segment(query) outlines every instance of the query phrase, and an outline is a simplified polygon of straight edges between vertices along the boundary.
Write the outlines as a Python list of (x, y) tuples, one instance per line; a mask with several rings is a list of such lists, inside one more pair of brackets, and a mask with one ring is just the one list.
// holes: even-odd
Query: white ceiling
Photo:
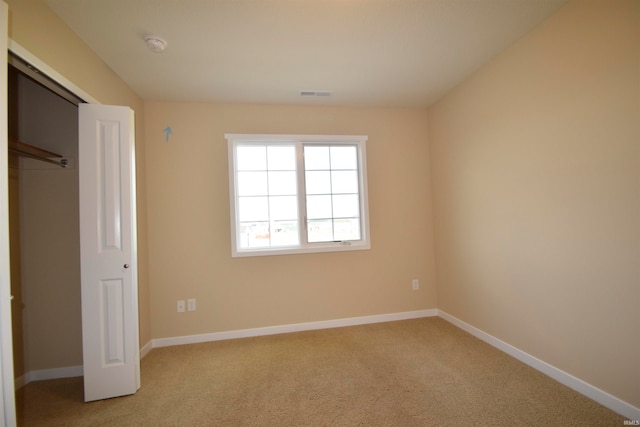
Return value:
[[(179, 100), (213, 102), (407, 107), (427, 107), (512, 43), (554, 13), (567, 0), (44, 0), (136, 93), (146, 100)], [(159, 35), (168, 41), (168, 47), (162, 55), (147, 50), (143, 37), (149, 34)], [(332, 97), (300, 98), (299, 90), (331, 90)]]

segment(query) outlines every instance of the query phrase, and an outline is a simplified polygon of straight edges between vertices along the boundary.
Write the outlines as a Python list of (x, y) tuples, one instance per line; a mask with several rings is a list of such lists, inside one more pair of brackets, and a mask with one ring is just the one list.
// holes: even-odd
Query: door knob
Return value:
[(127, 269), (129, 268), (129, 264), (124, 264), (124, 268)]

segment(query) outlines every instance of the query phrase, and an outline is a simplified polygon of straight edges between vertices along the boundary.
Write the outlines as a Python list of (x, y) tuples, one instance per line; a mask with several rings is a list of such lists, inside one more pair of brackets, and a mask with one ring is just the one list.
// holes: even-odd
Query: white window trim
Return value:
[[(228, 144), (228, 164), (229, 184), (231, 241), (232, 257), (266, 256), (311, 253), (363, 250), (371, 249), (370, 239), (367, 176), (366, 163), (366, 146), (367, 136), (361, 135), (298, 135), (276, 134), (225, 134)], [(248, 142), (277, 142), (302, 144), (317, 143), (358, 145), (359, 178), (361, 183), (360, 199), (361, 213), (361, 239), (356, 241), (336, 242), (308, 243), (301, 239), (300, 246), (290, 247), (244, 249), (238, 248), (236, 196), (236, 171), (234, 151), (236, 145)], [(299, 219), (301, 232), (306, 235), (306, 219), (301, 215)], [(301, 182), (303, 173), (298, 173), (299, 191), (304, 191)], [(298, 198), (305, 196), (299, 194)]]

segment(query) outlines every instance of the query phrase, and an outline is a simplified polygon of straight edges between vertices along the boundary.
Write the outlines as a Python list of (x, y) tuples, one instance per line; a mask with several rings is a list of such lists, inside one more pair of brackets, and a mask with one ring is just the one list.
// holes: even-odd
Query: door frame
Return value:
[[(11, 302), (9, 248), (8, 164), (7, 142), (8, 138), (8, 90), (7, 83), (8, 79), (7, 66), (3, 66), (0, 70), (0, 99), (4, 99), (0, 103), (0, 237), (0, 354), (0, 426), (12, 426), (17, 424), (16, 419), (15, 407), (13, 355), (13, 344), (11, 314)], [(0, 23), (3, 28), (0, 32), (0, 62), (7, 63), (8, 45), (8, 6), (4, 1), (0, 0)]]
[(15, 41), (10, 38), (8, 40), (8, 51), (9, 51), (20, 57), (32, 65), (51, 80), (91, 104), (104, 104), (95, 98), (71, 81), (59, 73), (45, 62), (32, 53)]

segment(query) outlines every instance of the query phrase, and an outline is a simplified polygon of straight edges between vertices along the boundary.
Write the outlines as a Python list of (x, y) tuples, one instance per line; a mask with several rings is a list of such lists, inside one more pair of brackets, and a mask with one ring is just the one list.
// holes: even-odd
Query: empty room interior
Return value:
[[(545, 416), (545, 403), (556, 391), (534, 395), (534, 382), (551, 380), (606, 415), (596, 423), (640, 424), (640, 7), (637, 0), (264, 0), (159, 1), (7, 0), (7, 51), (45, 79), (8, 67), (8, 139), (59, 153), (66, 168), (15, 155), (7, 156), (8, 196), (2, 196), (9, 232), (2, 231), (3, 245), (10, 246), (11, 287), (2, 272), (2, 309), (11, 308), (11, 319), (2, 318), (5, 425), (29, 422), (29, 413), (42, 412), (50, 421), (126, 425), (133, 409), (146, 415), (131, 424), (178, 425), (183, 423), (135, 400), (166, 389), (187, 389), (191, 380), (176, 373), (207, 377), (206, 367), (219, 369), (201, 396), (224, 396), (243, 416), (217, 403), (182, 425), (375, 425), (452, 425), (487, 412), (494, 418), (476, 418), (481, 425), (571, 424), (559, 408)], [(109, 284), (104, 298), (123, 299), (124, 324), (108, 316), (123, 313), (105, 304), (108, 341), (113, 327), (137, 345), (121, 350), (137, 376), (133, 391), (88, 399), (77, 379), (88, 373), (87, 336), (91, 334), (85, 284), (83, 207), (95, 192), (83, 193), (83, 133), (78, 134), (78, 112), (85, 104), (129, 107), (131, 123), (132, 224), (118, 216), (114, 230), (131, 230), (132, 258), (120, 273), (133, 277), (122, 295)], [(472, 403), (516, 388), (499, 367), (517, 370), (531, 387), (519, 401), (524, 409), (475, 409)], [(75, 388), (59, 401), (73, 409), (37, 409), (31, 398), (49, 399), (43, 388), (58, 381)], [(279, 390), (285, 379), (300, 388), (271, 397), (282, 404), (265, 409), (257, 389)], [(224, 390), (245, 361), (262, 386), (245, 379)], [(450, 362), (476, 349), (458, 373), (437, 356), (441, 350)], [(210, 351), (200, 372), (186, 371), (203, 349)], [(396, 386), (405, 391), (406, 407), (385, 398)], [(78, 102), (63, 100), (49, 89), (56, 86), (77, 96)], [(317, 363), (330, 361), (342, 378), (333, 380)], [(487, 368), (488, 386), (465, 377)], [(325, 194), (314, 180), (325, 175), (333, 180)], [(378, 402), (374, 411), (359, 400), (367, 393)], [(74, 410), (81, 421), (64, 421), (60, 412)], [(310, 390), (332, 390), (339, 394), (314, 398)], [(99, 205), (109, 205), (109, 191), (96, 195)], [(438, 409), (420, 405), (446, 396)], [(434, 416), (445, 409), (461, 418)], [(364, 353), (349, 359), (349, 349), (364, 349)], [(431, 373), (434, 366), (444, 367), (448, 375)], [(243, 359), (262, 353), (275, 359)], [(110, 409), (110, 418), (96, 418)]]

